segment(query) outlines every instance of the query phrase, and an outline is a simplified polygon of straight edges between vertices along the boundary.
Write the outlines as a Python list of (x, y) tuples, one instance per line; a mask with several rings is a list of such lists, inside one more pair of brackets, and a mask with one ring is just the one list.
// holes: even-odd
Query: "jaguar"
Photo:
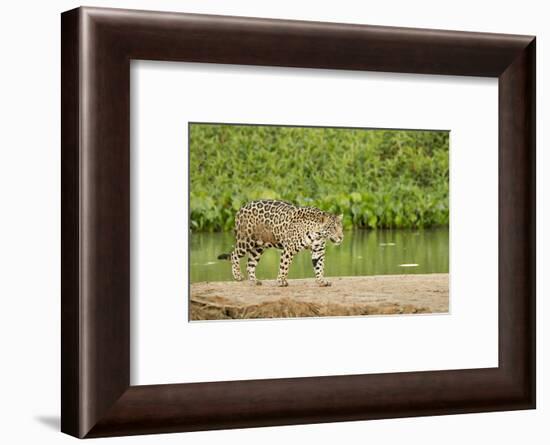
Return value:
[(219, 255), (218, 259), (231, 261), (233, 278), (238, 281), (243, 280), (240, 267), (240, 259), (248, 254), (247, 273), (250, 282), (257, 285), (262, 284), (256, 277), (256, 268), (263, 252), (270, 247), (282, 250), (277, 281), (278, 286), (288, 286), (287, 274), (294, 256), (299, 252), (305, 249), (311, 250), (312, 263), (317, 284), (321, 286), (331, 286), (330, 282), (324, 278), (325, 250), (327, 239), (337, 245), (342, 244), (343, 236), (342, 215), (336, 215), (326, 212), (314, 207), (298, 206), (288, 202), (276, 200), (256, 200), (248, 203), (241, 207), (235, 218), (235, 243), (232, 252)]

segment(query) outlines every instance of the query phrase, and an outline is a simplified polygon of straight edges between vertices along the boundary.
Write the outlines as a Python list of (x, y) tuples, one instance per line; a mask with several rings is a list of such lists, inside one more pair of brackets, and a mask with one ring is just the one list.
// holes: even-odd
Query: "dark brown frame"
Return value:
[[(356, 420), (535, 408), (535, 37), (527, 36), (475, 33), (230, 17), (89, 8), (82, 8), (62, 13), (62, 431), (75, 436), (88, 437)], [(142, 59), (435, 74), (499, 77), (499, 364), (497, 368), (204, 383), (130, 386), (130, 59)]]

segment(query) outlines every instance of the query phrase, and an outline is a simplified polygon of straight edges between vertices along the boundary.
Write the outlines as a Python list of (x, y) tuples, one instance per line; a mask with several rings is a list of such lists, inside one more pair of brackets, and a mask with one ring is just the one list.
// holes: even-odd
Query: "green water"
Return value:
[[(393, 274), (443, 273), (449, 272), (449, 232), (447, 228), (424, 230), (358, 230), (345, 232), (344, 242), (338, 247), (328, 241), (325, 263), (325, 277), (343, 276), (355, 276)], [(232, 281), (230, 260), (217, 260), (218, 254), (229, 252), (233, 244), (233, 236), (231, 232), (221, 233), (191, 233), (191, 247), (190, 266), (191, 282), (218, 281)], [(280, 251), (276, 249), (268, 249), (262, 256), (256, 272), (258, 279), (276, 279), (278, 270)], [(290, 268), (289, 278), (303, 278), (314, 277), (310, 251), (303, 251), (296, 255)], [(246, 278), (246, 257), (241, 259), (241, 270)], [(416, 264), (416, 266), (402, 266), (405, 264)]]

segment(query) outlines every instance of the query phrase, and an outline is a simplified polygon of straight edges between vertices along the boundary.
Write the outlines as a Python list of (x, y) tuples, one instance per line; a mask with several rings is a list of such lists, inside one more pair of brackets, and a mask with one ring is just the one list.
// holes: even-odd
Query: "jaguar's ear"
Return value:
[(337, 214), (337, 218), (341, 221), (343, 220), (343, 214), (342, 213), (338, 215)]

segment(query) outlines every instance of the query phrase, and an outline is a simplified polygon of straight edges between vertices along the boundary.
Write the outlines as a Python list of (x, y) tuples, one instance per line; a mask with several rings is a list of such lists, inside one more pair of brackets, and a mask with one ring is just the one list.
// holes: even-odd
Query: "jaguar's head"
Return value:
[(344, 238), (343, 231), (343, 223), (342, 225), (343, 215), (336, 215), (328, 214), (326, 219), (325, 232), (327, 234), (327, 238), (337, 245), (341, 244)]

